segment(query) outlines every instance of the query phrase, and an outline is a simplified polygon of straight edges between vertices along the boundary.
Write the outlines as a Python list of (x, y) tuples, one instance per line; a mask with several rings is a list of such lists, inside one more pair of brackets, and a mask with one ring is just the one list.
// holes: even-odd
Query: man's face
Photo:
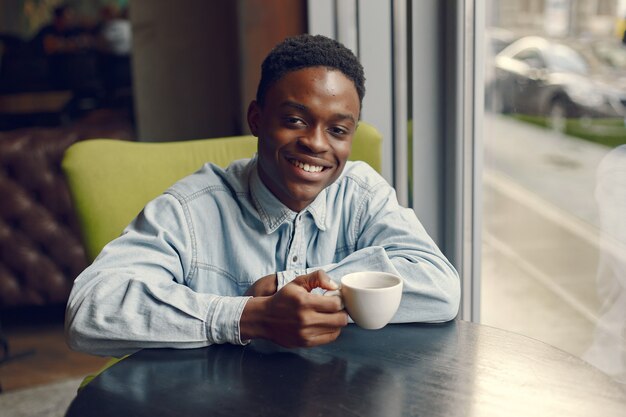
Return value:
[(268, 89), (263, 107), (253, 100), (248, 110), (248, 120), (251, 131), (258, 139), (258, 162), (260, 179), (281, 202), (292, 210), (299, 212), (308, 206), (322, 190), (335, 181), (340, 175), (350, 154), (352, 141), (359, 117), (360, 103), (357, 91), (352, 81), (339, 71), (320, 67), (311, 67), (287, 73)]

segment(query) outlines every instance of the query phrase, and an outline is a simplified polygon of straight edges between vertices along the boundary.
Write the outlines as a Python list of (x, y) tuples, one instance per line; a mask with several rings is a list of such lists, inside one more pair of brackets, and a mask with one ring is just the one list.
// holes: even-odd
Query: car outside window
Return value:
[(521, 61), (533, 68), (545, 68), (545, 63), (543, 58), (538, 50), (533, 48), (534, 49), (527, 49), (523, 50), (516, 54), (513, 58), (517, 60)]
[(579, 53), (567, 46), (559, 44), (555, 44), (548, 50), (547, 59), (550, 67), (557, 71), (564, 72), (568, 72), (580, 74), (587, 74), (589, 70), (588, 65), (584, 58)]

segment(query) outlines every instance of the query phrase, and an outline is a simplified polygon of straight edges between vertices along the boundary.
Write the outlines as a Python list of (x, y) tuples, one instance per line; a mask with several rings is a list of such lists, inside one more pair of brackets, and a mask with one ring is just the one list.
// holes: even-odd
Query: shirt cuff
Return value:
[(292, 281), (297, 277), (306, 273), (304, 270), (288, 270), (286, 271), (277, 272), (277, 291), (279, 290), (287, 284)]
[(249, 344), (251, 340), (241, 340), (240, 325), (241, 317), (244, 309), (249, 299), (254, 298), (251, 296), (246, 296), (248, 297), (243, 297), (244, 301), (241, 305), (240, 309), (237, 313), (236, 326), (236, 337), (237, 339), (234, 344), (245, 345)]
[(242, 341), (240, 333), (240, 321), (243, 310), (247, 302), (251, 297), (219, 297), (214, 308), (210, 312), (206, 322), (207, 339), (212, 343), (220, 344), (227, 343), (241, 345), (247, 344), (249, 341)]

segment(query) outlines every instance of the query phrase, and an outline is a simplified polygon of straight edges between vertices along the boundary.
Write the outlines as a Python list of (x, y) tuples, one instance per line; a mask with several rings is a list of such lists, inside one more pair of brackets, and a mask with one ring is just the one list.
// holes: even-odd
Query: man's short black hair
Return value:
[(262, 63), (261, 79), (258, 86), (256, 99), (260, 106), (264, 104), (265, 96), (270, 86), (290, 72), (306, 68), (320, 66), (330, 68), (341, 72), (354, 83), (361, 105), (365, 92), (365, 79), (362, 65), (351, 51), (339, 42), (321, 35), (314, 35), (304, 34), (288, 38), (273, 48)]

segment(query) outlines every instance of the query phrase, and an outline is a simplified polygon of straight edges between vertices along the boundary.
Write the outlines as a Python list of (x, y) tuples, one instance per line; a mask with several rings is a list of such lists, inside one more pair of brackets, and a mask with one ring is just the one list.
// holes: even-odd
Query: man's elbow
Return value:
[(68, 307), (66, 311), (64, 329), (66, 343), (72, 350), (92, 354), (96, 354), (93, 349), (96, 344), (95, 329), (89, 325), (87, 320), (81, 319), (80, 311)]
[(453, 320), (457, 317), (459, 311), (460, 303), (460, 296), (456, 299), (450, 299), (445, 302), (442, 309), (442, 322), (445, 322)]
[(96, 337), (89, 332), (81, 330), (80, 326), (73, 325), (71, 324), (66, 324), (65, 335), (66, 343), (72, 350), (92, 355), (103, 356), (116, 356), (118, 353), (112, 353), (107, 349), (107, 345), (103, 340)]
[(65, 339), (66, 343), (71, 349), (75, 351), (86, 352), (85, 347), (87, 344), (86, 339), (87, 341), (86, 335), (80, 331), (80, 326), (76, 324), (75, 315), (70, 311), (66, 311), (65, 330)]
[(459, 311), (460, 301), (460, 287), (458, 276), (456, 278), (451, 275), (438, 276), (439, 280), (433, 281), (437, 283), (428, 287), (427, 292), (417, 287), (413, 287), (404, 294), (406, 298), (398, 318), (397, 322), (410, 322), (441, 323), (453, 320), (457, 317)]
[(456, 271), (450, 279), (445, 292), (445, 296), (442, 300), (442, 321), (449, 321), (454, 319), (457, 317), (460, 307), (461, 291), (460, 279)]
[(452, 272), (441, 277), (437, 290), (433, 293), (431, 295), (433, 302), (433, 316), (430, 322), (445, 322), (450, 321), (456, 318), (458, 314), (460, 306), (461, 292), (460, 280), (458, 275), (454, 270)]

